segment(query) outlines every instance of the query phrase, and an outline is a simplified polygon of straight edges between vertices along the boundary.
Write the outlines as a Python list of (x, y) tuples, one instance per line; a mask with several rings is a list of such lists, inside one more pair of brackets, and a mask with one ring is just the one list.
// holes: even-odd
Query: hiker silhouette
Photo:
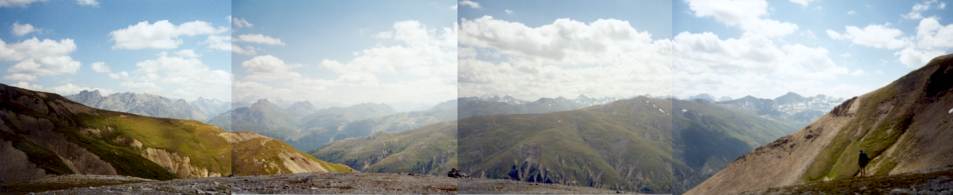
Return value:
[(858, 175), (862, 177), (866, 175), (865, 166), (869, 163), (870, 159), (866, 153), (862, 150), (861, 149), (859, 153), (858, 163), (860, 170), (860, 174)]

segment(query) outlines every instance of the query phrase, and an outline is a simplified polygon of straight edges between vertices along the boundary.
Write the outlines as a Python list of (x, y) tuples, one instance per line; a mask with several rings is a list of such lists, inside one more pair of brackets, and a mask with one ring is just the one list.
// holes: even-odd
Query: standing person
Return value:
[(862, 150), (861, 149), (859, 153), (858, 164), (860, 169), (860, 173), (859, 176), (862, 177), (866, 175), (865, 166), (869, 163), (870, 159), (868, 155)]

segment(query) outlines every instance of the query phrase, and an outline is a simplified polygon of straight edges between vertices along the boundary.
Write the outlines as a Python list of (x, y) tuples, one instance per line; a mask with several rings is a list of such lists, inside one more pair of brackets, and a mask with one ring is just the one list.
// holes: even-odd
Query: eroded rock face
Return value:
[(39, 168), (34, 164), (30, 162), (26, 154), (12, 146), (11, 142), (5, 141), (0, 141), (0, 164), (4, 164), (0, 168), (0, 183), (24, 181), (33, 179), (40, 178), (46, 175), (45, 171)]
[(192, 165), (191, 160), (188, 156), (183, 156), (160, 149), (151, 148), (147, 148), (142, 151), (142, 156), (152, 161), (180, 177), (185, 178), (210, 177), (218, 177), (223, 175), (221, 173), (211, 172), (206, 168), (196, 167)]

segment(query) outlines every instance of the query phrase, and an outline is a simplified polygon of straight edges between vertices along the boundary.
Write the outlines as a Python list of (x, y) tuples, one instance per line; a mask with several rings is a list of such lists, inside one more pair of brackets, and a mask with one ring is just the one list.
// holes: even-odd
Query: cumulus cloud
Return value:
[[(456, 31), (452, 28), (430, 28), (416, 21), (401, 21), (394, 24), (392, 30), (378, 33), (374, 37), (379, 40), (376, 46), (356, 52), (353, 58), (343, 60), (325, 59), (311, 65), (291, 63), (272, 55), (259, 55), (241, 63), (244, 74), (236, 76), (234, 95), (236, 101), (251, 101), (261, 98), (292, 100), (307, 100), (351, 104), (367, 102), (381, 102), (391, 104), (427, 104), (456, 98)], [(324, 72), (328, 74), (304, 74), (312, 71)]]
[(235, 17), (231, 17), (230, 20), (231, 23), (233, 28), (249, 28), (254, 26), (253, 24), (246, 20), (242, 18)]
[(502, 20), (487, 16), (471, 20), (464, 19), (461, 24), (460, 41), (460, 72), (459, 79), (461, 96), (506, 95), (527, 99), (562, 96), (573, 97), (578, 95), (626, 97), (641, 94), (668, 95), (671, 86), (664, 83), (671, 83), (671, 46), (667, 40), (653, 40), (650, 33), (634, 29), (629, 22), (615, 19), (602, 19), (587, 23), (569, 19), (557, 19), (553, 23), (535, 27), (531, 27), (521, 23)]
[(45, 1), (43, 0), (0, 0), (0, 7), (24, 7), (29, 5), (33, 3)]
[(107, 73), (111, 72), (111, 70), (108, 65), (107, 65), (103, 62), (99, 61), (101, 62), (95, 62), (91, 64), (91, 67), (94, 72), (101, 73)]
[(122, 86), (134, 91), (157, 94), (161, 94), (173, 97), (192, 99), (199, 97), (209, 97), (219, 99), (230, 99), (230, 89), (231, 74), (225, 70), (212, 69), (207, 65), (191, 50), (181, 50), (173, 53), (163, 52), (159, 53), (156, 58), (144, 60), (136, 63), (134, 72), (102, 72), (109, 74), (111, 78), (118, 80)]
[(854, 26), (846, 26), (843, 33), (832, 30), (827, 30), (826, 32), (831, 39), (838, 40), (848, 40), (855, 44), (877, 48), (896, 49), (904, 47), (908, 42), (903, 37), (903, 32), (898, 29), (884, 25), (868, 25), (868, 26), (861, 28)]
[(18, 22), (12, 23), (12, 27), (11, 31), (14, 35), (18, 36), (22, 36), (39, 31), (39, 29), (30, 24), (21, 24)]
[(80, 68), (81, 63), (75, 60), (70, 56), (76, 49), (76, 45), (72, 39), (67, 39), (55, 40), (45, 39), (41, 40), (34, 37), (17, 43), (9, 44), (0, 39), (0, 61), (13, 64), (7, 64), (7, 73), (4, 78), (12, 81), (23, 82), (28, 82), (33, 81), (40, 77), (49, 76), (54, 76), (74, 73)]
[(77, 4), (83, 6), (93, 7), (97, 7), (99, 6), (99, 2), (96, 0), (76, 0)]
[(693, 12), (696, 17), (711, 17), (717, 21), (726, 25), (740, 28), (748, 34), (770, 37), (778, 37), (787, 35), (792, 33), (799, 28), (796, 24), (778, 21), (766, 18), (768, 14), (768, 3), (764, 0), (739, 0), (735, 1), (727, 0), (688, 0), (689, 7)]
[(163, 20), (152, 23), (148, 21), (143, 21), (125, 28), (113, 31), (110, 34), (114, 43), (113, 47), (121, 49), (174, 49), (183, 43), (179, 36), (211, 35), (226, 32), (228, 28), (220, 27), (215, 27), (204, 21), (191, 21), (177, 25), (173, 24), (167, 20)]
[(245, 47), (235, 44), (232, 40), (231, 36), (225, 35), (213, 35), (208, 37), (206, 41), (204, 42), (208, 47), (212, 49), (235, 53), (236, 54), (247, 55), (251, 56), (257, 54), (257, 49), (253, 47), (249, 46)]
[(901, 16), (906, 19), (915, 20), (924, 18), (925, 17), (921, 14), (924, 12), (929, 10), (933, 5), (937, 5), (938, 10), (939, 9), (944, 9), (945, 7), (945, 3), (939, 3), (939, 5), (937, 0), (926, 0), (917, 3), (911, 8), (910, 12), (907, 13), (902, 15)]
[(280, 39), (260, 34), (243, 34), (238, 36), (238, 40), (244, 42), (260, 44), (271, 45), (284, 45), (285, 43), (280, 40)]
[(461, 0), (459, 3), (459, 5), (461, 5), (475, 9), (480, 9), (481, 7), (482, 6), (478, 3), (471, 0)]
[(930, 17), (921, 20), (916, 28), (917, 32), (916, 35), (908, 46), (895, 53), (899, 58), (900, 62), (912, 68), (919, 67), (926, 64), (932, 59), (938, 56), (951, 52), (953, 49), (953, 24), (942, 25), (938, 18)]
[(674, 64), (675, 76), (674, 81), (675, 95), (683, 97), (695, 94), (717, 92), (724, 95), (737, 97), (747, 95), (774, 96), (791, 90), (809, 94), (822, 93), (828, 94), (861, 93), (860, 89), (854, 86), (844, 85), (838, 88), (826, 87), (836, 81), (840, 76), (857, 76), (861, 74), (858, 70), (851, 70), (832, 61), (828, 50), (818, 47), (812, 47), (800, 44), (783, 44), (773, 40), (758, 36), (743, 36), (736, 38), (722, 38), (710, 32), (700, 33), (681, 32), (672, 39), (675, 50)]
[(845, 40), (850, 41), (855, 44), (875, 48), (894, 50), (895, 54), (900, 62), (909, 67), (914, 68), (919, 67), (925, 64), (935, 57), (950, 52), (953, 47), (953, 24), (944, 25), (940, 23), (939, 19), (934, 17), (928, 17), (920, 20), (917, 26), (915, 35), (906, 36), (901, 30), (884, 25), (869, 25), (863, 28), (851, 26), (845, 27), (845, 32), (839, 32), (831, 30), (827, 30), (828, 36), (835, 40)]

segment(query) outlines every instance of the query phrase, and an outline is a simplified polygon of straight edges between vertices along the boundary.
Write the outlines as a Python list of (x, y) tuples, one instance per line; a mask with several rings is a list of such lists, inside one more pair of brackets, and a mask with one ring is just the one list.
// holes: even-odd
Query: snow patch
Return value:
[(953, 114), (953, 108), (951, 108), (948, 112), (948, 114)]
[(658, 107), (658, 111), (664, 114), (665, 113), (663, 109), (659, 108)]
[(685, 113), (685, 112), (689, 111), (686, 109), (682, 109), (681, 112)]

